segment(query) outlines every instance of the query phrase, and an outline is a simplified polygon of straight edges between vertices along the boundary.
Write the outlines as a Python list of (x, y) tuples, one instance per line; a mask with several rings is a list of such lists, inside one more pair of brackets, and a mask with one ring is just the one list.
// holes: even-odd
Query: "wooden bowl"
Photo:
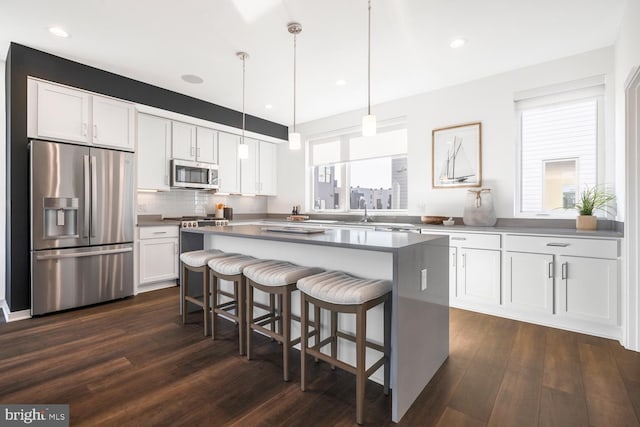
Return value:
[(421, 216), (421, 222), (424, 224), (442, 224), (444, 220), (448, 219), (448, 217), (440, 216)]

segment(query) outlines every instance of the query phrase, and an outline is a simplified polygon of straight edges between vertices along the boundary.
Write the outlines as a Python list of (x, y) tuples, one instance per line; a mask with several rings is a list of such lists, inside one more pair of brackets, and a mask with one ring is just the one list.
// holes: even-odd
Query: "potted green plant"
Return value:
[(585, 188), (580, 195), (580, 200), (574, 205), (579, 214), (576, 220), (576, 228), (579, 230), (595, 230), (597, 227), (597, 217), (593, 215), (594, 211), (601, 210), (607, 212), (611, 209), (616, 198), (615, 194), (608, 192), (599, 186), (585, 186)]

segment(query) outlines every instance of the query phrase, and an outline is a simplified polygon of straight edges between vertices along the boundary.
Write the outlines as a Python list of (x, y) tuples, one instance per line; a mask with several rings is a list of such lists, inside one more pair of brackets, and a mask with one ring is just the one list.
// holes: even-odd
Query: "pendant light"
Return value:
[(293, 22), (288, 24), (287, 28), (289, 33), (293, 34), (294, 40), (293, 73), (293, 132), (289, 132), (289, 149), (294, 150), (299, 150), (301, 147), (301, 137), (300, 133), (296, 132), (296, 42), (297, 36), (302, 30), (301, 24)]
[(368, 104), (367, 115), (363, 116), (362, 123), (362, 136), (372, 136), (376, 135), (376, 116), (371, 114), (371, 101), (370, 97), (371, 93), (371, 0), (368, 0), (368, 69), (367, 80)]
[(242, 125), (242, 135), (240, 144), (238, 146), (238, 159), (247, 159), (249, 156), (249, 152), (248, 147), (245, 143), (245, 126), (246, 122), (245, 107), (245, 61), (249, 58), (249, 54), (245, 52), (237, 52), (236, 54), (238, 58), (242, 60)]

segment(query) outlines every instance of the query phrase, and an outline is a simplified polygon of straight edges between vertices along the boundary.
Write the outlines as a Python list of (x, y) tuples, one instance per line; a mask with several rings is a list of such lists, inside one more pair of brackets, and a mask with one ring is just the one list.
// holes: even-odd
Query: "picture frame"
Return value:
[(474, 122), (435, 129), (432, 130), (432, 188), (437, 189), (445, 188), (480, 187), (482, 183), (482, 157), (481, 122)]

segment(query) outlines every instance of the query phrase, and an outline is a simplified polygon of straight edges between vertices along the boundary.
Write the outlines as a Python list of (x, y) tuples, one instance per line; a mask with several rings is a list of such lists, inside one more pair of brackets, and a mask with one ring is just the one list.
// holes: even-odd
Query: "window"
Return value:
[(404, 127), (391, 127), (378, 130), (378, 135), (371, 137), (363, 137), (357, 134), (347, 134), (334, 138), (311, 141), (309, 147), (309, 169), (312, 180), (311, 191), (311, 207), (317, 211), (340, 211), (361, 210), (366, 206), (368, 210), (394, 211), (407, 209), (407, 133)]
[(603, 85), (567, 92), (561, 94), (516, 101), (516, 105), (520, 119), (520, 157), (518, 210), (520, 215), (570, 216), (576, 214), (572, 209), (582, 188), (598, 184), (598, 149), (601, 139), (603, 118), (602, 105)]

